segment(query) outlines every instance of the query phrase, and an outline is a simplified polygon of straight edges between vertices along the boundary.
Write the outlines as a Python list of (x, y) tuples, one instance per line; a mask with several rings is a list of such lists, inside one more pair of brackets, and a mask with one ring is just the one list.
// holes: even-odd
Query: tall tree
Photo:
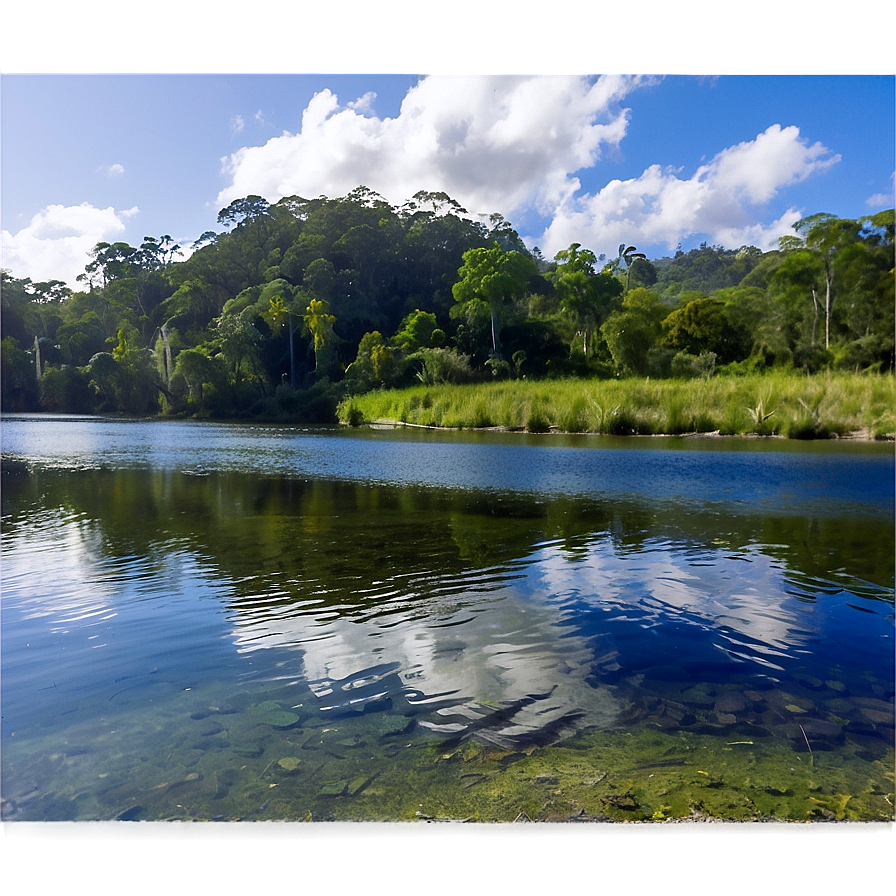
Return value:
[(550, 276), (559, 297), (561, 310), (576, 322), (577, 330), (582, 336), (582, 353), (587, 357), (589, 353), (591, 334), (599, 328), (610, 312), (613, 300), (622, 295), (623, 287), (620, 281), (608, 272), (595, 273), (594, 268), (598, 258), (589, 249), (582, 250), (580, 243), (573, 243), (568, 249), (559, 251), (555, 257), (557, 266)]
[(825, 349), (830, 347), (830, 330), (832, 307), (834, 296), (835, 259), (840, 251), (846, 246), (858, 241), (861, 224), (857, 221), (839, 218), (827, 213), (819, 213), (802, 219), (794, 224), (794, 228), (803, 238), (805, 246), (819, 256), (824, 266), (825, 286), (824, 308), (825, 316)]
[(328, 303), (324, 300), (311, 298), (302, 316), (306, 330), (312, 337), (315, 356), (315, 371), (320, 375), (326, 371), (326, 365), (324, 359), (326, 349), (331, 346), (334, 340), (333, 326), (336, 320), (335, 316), (330, 313)]
[(459, 279), (452, 288), (455, 301), (462, 304), (475, 300), (484, 301), (488, 305), (491, 318), (492, 347), (495, 355), (500, 356), (499, 322), (501, 309), (510, 300), (522, 297), (528, 289), (531, 278), (537, 273), (534, 261), (529, 257), (516, 251), (506, 251), (496, 243), (493, 247), (472, 249), (464, 253), (462, 266), (458, 271)]

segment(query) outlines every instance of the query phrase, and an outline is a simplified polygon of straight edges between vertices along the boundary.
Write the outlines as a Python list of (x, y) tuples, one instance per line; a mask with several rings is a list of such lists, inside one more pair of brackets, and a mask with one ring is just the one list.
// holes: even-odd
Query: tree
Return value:
[(435, 313), (416, 310), (407, 315), (403, 320), (399, 329), (392, 338), (391, 343), (406, 353), (412, 353), (421, 348), (435, 347), (434, 334), (442, 334), (440, 338), (444, 338), (444, 332), (439, 329)]
[(159, 306), (158, 312), (169, 324), (175, 320), (180, 321), (179, 328), (194, 332), (194, 338), (198, 341), (201, 333), (215, 316), (221, 312), (216, 289), (204, 276), (196, 276), (188, 279), (181, 283), (174, 293)]
[(362, 388), (367, 390), (384, 385), (388, 385), (396, 370), (396, 350), (388, 345), (379, 331), (365, 333), (359, 344), (356, 359), (346, 370), (346, 376), (354, 381)]
[(468, 250), (463, 256), (463, 265), (458, 271), (459, 279), (452, 288), (455, 301), (461, 305), (478, 299), (488, 304), (491, 320), (492, 347), (495, 354), (500, 357), (499, 320), (502, 307), (510, 300), (522, 297), (527, 290), (530, 280), (536, 273), (535, 263), (527, 256), (515, 251), (505, 251), (497, 243), (491, 248), (480, 248)]
[(825, 298), (824, 302), (825, 320), (825, 349), (829, 348), (830, 338), (831, 311), (834, 298), (834, 277), (836, 256), (844, 247), (858, 240), (861, 224), (857, 221), (841, 219), (827, 213), (819, 213), (802, 219), (794, 224), (794, 228), (803, 238), (805, 246), (819, 256), (824, 266)]
[(56, 332), (56, 338), (61, 350), (63, 361), (68, 364), (79, 366), (86, 365), (92, 356), (103, 350), (107, 336), (106, 331), (98, 314), (92, 310), (86, 312), (79, 320), (61, 325)]
[(290, 386), (295, 388), (296, 382), (294, 335), (298, 328), (297, 319), (301, 319), (303, 304), (308, 298), (307, 293), (298, 289), (294, 289), (284, 280), (274, 282), (278, 289), (277, 295), (270, 297), (268, 307), (262, 315), (276, 333), (285, 329), (288, 341)]
[(118, 331), (117, 342), (112, 351), (112, 358), (119, 365), (118, 387), (118, 410), (134, 413), (150, 413), (158, 411), (159, 385), (156, 376), (153, 356), (151, 350), (141, 345), (139, 332), (132, 326), (125, 324)]
[[(817, 333), (820, 308), (819, 292), (823, 287), (825, 279), (825, 270), (823, 262), (819, 254), (804, 247), (799, 241), (795, 241), (792, 248), (769, 276), (770, 291), (778, 297), (788, 311), (791, 322), (792, 342), (797, 343), (800, 328), (809, 328), (809, 347), (814, 348), (817, 343)], [(807, 323), (803, 323), (806, 317), (807, 299), (811, 299), (812, 315), (811, 328)]]
[(179, 353), (174, 370), (173, 381), (179, 376), (186, 382), (190, 395), (190, 399), (202, 408), (205, 384), (214, 383), (217, 378), (217, 373), (214, 362), (199, 349), (187, 349)]
[(246, 308), (242, 312), (234, 314), (224, 313), (214, 322), (215, 337), (214, 341), (219, 347), (228, 365), (234, 383), (237, 387), (241, 384), (243, 371), (247, 366), (251, 369), (257, 365), (259, 349), (262, 341), (262, 335), (254, 325), (253, 320), (256, 313), (254, 308)]
[(325, 351), (333, 343), (335, 334), (332, 328), (337, 318), (330, 313), (328, 303), (312, 297), (302, 316), (306, 332), (312, 337), (315, 357), (315, 370), (319, 375), (325, 370), (326, 364), (321, 362), (325, 360)]
[(271, 205), (259, 195), (250, 195), (246, 197), (235, 200), (228, 206), (219, 212), (217, 218), (218, 223), (225, 227), (234, 226), (238, 229), (253, 225), (260, 230), (264, 229), (270, 216)]
[(0, 389), (2, 389), (2, 399), (0, 405), (3, 411), (18, 412), (36, 410), (38, 405), (40, 395), (36, 375), (33, 355), (19, 348), (12, 336), (3, 338), (0, 350), (0, 359), (2, 359), (2, 371), (0, 371)]
[(634, 263), (638, 260), (646, 261), (646, 254), (637, 251), (636, 247), (632, 246), (626, 247), (625, 243), (619, 245), (618, 254), (618, 258), (620, 262), (625, 264), (627, 274), (626, 285), (626, 289), (630, 288), (631, 274)]
[(582, 336), (582, 352), (588, 358), (591, 333), (598, 329), (610, 312), (613, 301), (623, 294), (623, 287), (617, 278), (607, 272), (595, 273), (594, 268), (598, 258), (589, 250), (580, 250), (580, 243), (573, 243), (568, 249), (559, 251), (554, 258), (558, 265), (549, 277), (559, 295), (561, 310), (575, 321), (578, 331)]
[(621, 373), (645, 375), (648, 370), (648, 352), (661, 335), (661, 322), (668, 312), (668, 308), (661, 304), (656, 293), (644, 288), (637, 288), (628, 292), (623, 300), (621, 308), (611, 314), (600, 329), (617, 367)]
[(744, 357), (747, 348), (742, 333), (734, 328), (726, 315), (724, 304), (713, 298), (701, 297), (693, 300), (668, 315), (662, 322), (662, 327), (665, 332), (664, 341), (666, 345), (692, 355), (714, 353), (724, 364)]

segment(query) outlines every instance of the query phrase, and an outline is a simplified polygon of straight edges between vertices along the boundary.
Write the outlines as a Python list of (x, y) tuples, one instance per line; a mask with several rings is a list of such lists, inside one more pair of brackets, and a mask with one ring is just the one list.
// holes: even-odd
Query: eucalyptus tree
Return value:
[(455, 301), (460, 305), (476, 301), (487, 303), (491, 320), (492, 347), (495, 355), (500, 357), (501, 351), (499, 334), (501, 309), (511, 300), (520, 298), (528, 291), (531, 280), (537, 272), (534, 261), (528, 256), (516, 251), (506, 251), (497, 243), (491, 248), (478, 248), (469, 250), (463, 254), (463, 264), (458, 271), (458, 280), (452, 288)]
[(586, 249), (581, 249), (581, 243), (572, 243), (569, 248), (558, 252), (555, 257), (556, 266), (548, 278), (553, 284), (560, 299), (561, 310), (574, 320), (582, 339), (582, 354), (588, 357), (592, 333), (598, 329), (612, 309), (612, 304), (623, 292), (623, 287), (619, 279), (607, 272), (596, 273), (594, 268), (598, 260), (594, 253)]
[(817, 213), (794, 223), (794, 229), (802, 237), (805, 247), (816, 254), (820, 259), (824, 269), (825, 349), (829, 348), (832, 306), (834, 299), (834, 285), (837, 256), (845, 247), (858, 241), (861, 225), (858, 221), (842, 219), (827, 213)]

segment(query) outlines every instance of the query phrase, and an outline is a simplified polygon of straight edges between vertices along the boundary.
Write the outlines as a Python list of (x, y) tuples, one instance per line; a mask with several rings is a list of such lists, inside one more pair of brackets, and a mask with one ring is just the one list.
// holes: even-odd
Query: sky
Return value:
[(222, 231), (216, 215), (233, 200), (255, 193), (273, 202), (286, 195), (339, 197), (362, 183), (398, 206), (419, 190), (444, 191), (476, 217), (499, 213), (549, 259), (573, 242), (613, 258), (622, 241), (656, 258), (701, 244), (772, 249), (802, 216), (822, 211), (850, 218), (894, 206), (894, 77), (890, 75), (725, 75), (475, 74), (368, 74), (347, 72), (247, 74), (4, 71), (0, 78), (2, 129), (2, 266), (17, 277), (63, 280), (74, 288), (97, 241), (140, 243), (145, 236), (169, 235), (186, 250), (206, 230)]

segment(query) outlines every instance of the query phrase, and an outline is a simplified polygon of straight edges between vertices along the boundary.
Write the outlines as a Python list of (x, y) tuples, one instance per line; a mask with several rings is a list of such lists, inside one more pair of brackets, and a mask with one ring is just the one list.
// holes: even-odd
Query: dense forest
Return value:
[(706, 246), (655, 260), (623, 243), (614, 259), (596, 255), (576, 242), (547, 261), (537, 248), (530, 252), (510, 223), (497, 213), (479, 221), (444, 193), (420, 192), (398, 208), (363, 186), (338, 199), (287, 197), (274, 204), (254, 195), (235, 201), (217, 215), (221, 232), (207, 232), (185, 253), (168, 236), (146, 237), (140, 246), (99, 242), (90, 253), (77, 292), (59, 281), (33, 282), (2, 271), (2, 410), (184, 415), (333, 422), (337, 402), (355, 393), (414, 383), (472, 382), (499, 378), (622, 377), (682, 378), (752, 373), (770, 368), (892, 371), (894, 364), (894, 210), (854, 220), (818, 213), (795, 223), (795, 233), (772, 251)]

